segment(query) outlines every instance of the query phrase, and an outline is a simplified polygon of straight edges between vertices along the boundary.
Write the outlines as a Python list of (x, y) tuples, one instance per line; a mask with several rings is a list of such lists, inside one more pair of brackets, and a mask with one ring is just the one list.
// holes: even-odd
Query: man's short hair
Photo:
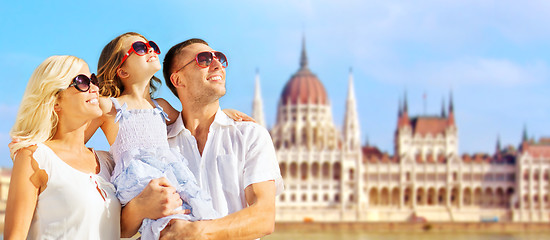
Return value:
[(208, 46), (207, 42), (201, 39), (197, 38), (192, 38), (177, 44), (172, 47), (166, 54), (164, 58), (163, 65), (163, 73), (166, 84), (175, 96), (178, 97), (178, 95), (175, 86), (171, 83), (170, 77), (174, 70), (175, 66), (173, 66), (175, 58), (178, 57), (183, 49), (188, 46), (195, 43), (200, 43)]

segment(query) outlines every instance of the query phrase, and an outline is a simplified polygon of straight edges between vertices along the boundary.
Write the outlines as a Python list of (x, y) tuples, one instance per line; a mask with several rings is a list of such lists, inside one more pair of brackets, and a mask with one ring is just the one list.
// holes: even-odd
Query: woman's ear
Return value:
[(119, 78), (123, 79), (128, 77), (129, 75), (129, 73), (128, 73), (121, 68), (118, 68), (116, 72), (119, 77)]
[(60, 108), (59, 103), (56, 102), (54, 106), (54, 111), (57, 112), (61, 111), (61, 106)]

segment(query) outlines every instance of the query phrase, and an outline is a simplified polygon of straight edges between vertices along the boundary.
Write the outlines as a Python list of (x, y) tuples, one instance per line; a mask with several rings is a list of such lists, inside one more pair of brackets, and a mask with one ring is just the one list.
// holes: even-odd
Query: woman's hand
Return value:
[(255, 119), (237, 110), (233, 109), (224, 109), (223, 112), (228, 116), (234, 120), (237, 121), (248, 121), (252, 122), (257, 123)]

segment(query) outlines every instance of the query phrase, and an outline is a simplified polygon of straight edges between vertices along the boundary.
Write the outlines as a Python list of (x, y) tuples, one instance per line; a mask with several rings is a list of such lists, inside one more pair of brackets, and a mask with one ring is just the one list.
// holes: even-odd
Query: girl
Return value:
[[(193, 175), (187, 167), (185, 159), (179, 154), (169, 148), (167, 139), (166, 124), (170, 124), (177, 119), (179, 112), (175, 110), (163, 99), (152, 99), (151, 95), (156, 89), (154, 83), (161, 81), (153, 75), (161, 68), (158, 56), (160, 49), (153, 41), (149, 41), (139, 34), (131, 32), (119, 36), (106, 45), (101, 54), (98, 65), (98, 75), (101, 94), (110, 98), (100, 98), (100, 106), (103, 111), (103, 115), (91, 124), (87, 137), (91, 137), (98, 127), (101, 127), (111, 146), (110, 150), (115, 162), (115, 166), (111, 179), (117, 190), (117, 196), (123, 206), (140, 193), (150, 180), (162, 177), (167, 178), (175, 188), (184, 202), (182, 208), (191, 209), (191, 214), (176, 214), (161, 218), (157, 220), (144, 219), (139, 230), (143, 239), (158, 239), (161, 231), (171, 219), (176, 218), (189, 220), (211, 219), (221, 217), (212, 207), (210, 196), (200, 190)], [(123, 235), (132, 235), (136, 230), (137, 226), (122, 221), (122, 229)], [(239, 114), (227, 114), (235, 118), (239, 118)]]
[(108, 181), (112, 168), (107, 161), (98, 158), (94, 151), (85, 146), (85, 130), (92, 120), (102, 115), (98, 102), (98, 93), (97, 80), (94, 74), (90, 74), (87, 64), (81, 59), (71, 56), (51, 56), (36, 68), (30, 79), (23, 97), (15, 123), (10, 133), (13, 139), (20, 139), (11, 146), (14, 152), (20, 150), (15, 157), (8, 196), (6, 212), (5, 239), (118, 239), (120, 235), (120, 205), (115, 196), (114, 187)]

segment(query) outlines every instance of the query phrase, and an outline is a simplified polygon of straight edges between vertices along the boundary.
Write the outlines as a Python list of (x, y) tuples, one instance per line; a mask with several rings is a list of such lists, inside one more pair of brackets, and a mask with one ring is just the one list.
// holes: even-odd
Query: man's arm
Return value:
[(241, 210), (219, 219), (204, 221), (189, 222), (182, 220), (172, 220), (171, 225), (167, 226), (161, 235), (161, 240), (180, 239), (255, 239), (270, 234), (274, 231), (275, 215), (275, 201), (276, 189), (274, 181), (266, 181), (252, 184), (245, 188), (245, 196), (249, 206)]

